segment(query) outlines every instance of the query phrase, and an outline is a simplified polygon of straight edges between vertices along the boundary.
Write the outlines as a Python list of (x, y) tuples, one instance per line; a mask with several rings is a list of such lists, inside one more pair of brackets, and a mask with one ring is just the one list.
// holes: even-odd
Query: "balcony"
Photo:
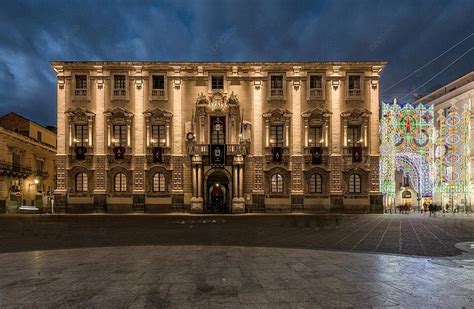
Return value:
[(329, 152), (329, 147), (321, 147), (319, 148), (323, 151), (321, 153), (320, 160), (315, 160), (313, 157), (314, 147), (305, 147), (304, 150), (304, 159), (305, 165), (306, 165), (310, 168), (313, 166), (318, 166), (327, 167), (329, 164), (330, 157)]
[[(171, 148), (169, 147), (147, 147), (146, 154), (146, 159), (148, 163), (153, 164), (160, 164), (169, 165), (171, 161)], [(161, 148), (160, 153), (158, 156), (156, 149)]]
[(351, 98), (360, 98), (361, 96), (361, 89), (349, 89), (348, 92), (348, 97)]
[[(247, 143), (242, 143), (240, 144), (226, 144), (226, 155), (234, 156), (237, 155), (247, 155), (249, 151), (249, 144)], [(199, 155), (204, 156), (209, 155), (209, 144), (197, 144), (194, 142), (188, 142), (187, 149), (188, 156), (189, 155)]]
[(274, 88), (270, 90), (270, 97), (283, 97), (284, 93), (283, 94), (283, 89), (281, 88)]
[(49, 172), (45, 170), (36, 170), (35, 173), (36, 176), (41, 178), (45, 179), (49, 177)]
[(114, 89), (113, 92), (114, 97), (125, 97), (126, 95), (126, 90), (124, 89)]
[(0, 175), (5, 176), (17, 177), (21, 178), (25, 178), (31, 175), (32, 173), (32, 168), (30, 167), (17, 164), (12, 164), (14, 163), (4, 161), (0, 161)]
[[(343, 150), (343, 160), (345, 165), (364, 165), (368, 164), (368, 149), (367, 147), (344, 147)], [(357, 148), (360, 150), (360, 156), (359, 156), (355, 154), (353, 156), (353, 151), (357, 151)]]
[(151, 95), (152, 97), (152, 99), (164, 99), (165, 97), (165, 90), (163, 89), (152, 89)]
[(87, 89), (75, 89), (74, 94), (74, 96), (79, 97), (86, 97), (87, 95)]
[(289, 151), (289, 147), (266, 147), (265, 152), (265, 159), (268, 165), (269, 164), (288, 164), (289, 162), (290, 156)]
[(321, 88), (312, 88), (314, 89), (310, 89), (310, 95), (309, 93), (310, 99), (321, 99), (323, 96), (323, 92)]

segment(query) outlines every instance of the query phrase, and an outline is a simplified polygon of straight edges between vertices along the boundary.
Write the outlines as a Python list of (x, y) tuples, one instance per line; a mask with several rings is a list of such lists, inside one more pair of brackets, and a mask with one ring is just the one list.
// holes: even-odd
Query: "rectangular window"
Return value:
[(163, 75), (153, 75), (152, 78), (152, 96), (155, 97), (165, 97), (165, 76)]
[(283, 140), (284, 142), (283, 135), (283, 125), (272, 125), (270, 128), (270, 143), (272, 147), (283, 147)]
[(284, 95), (283, 88), (283, 76), (281, 75), (272, 75), (271, 78), (271, 96), (274, 97), (281, 97)]
[(310, 78), (310, 98), (321, 98), (323, 95), (322, 80), (322, 76), (318, 75), (311, 75)]
[(87, 94), (87, 75), (75, 75), (75, 93), (74, 91), (75, 96), (86, 96)]
[(114, 75), (114, 96), (126, 96), (126, 76), (124, 75)]
[(350, 126), (348, 127), (347, 136), (347, 145), (350, 147), (355, 147), (360, 146), (361, 142), (361, 127), (359, 126)]
[(13, 153), (12, 156), (12, 166), (14, 171), (20, 171), (21, 160), (21, 156), (19, 154), (15, 153)]
[(43, 173), (43, 169), (44, 161), (42, 160), (36, 160), (37, 173), (38, 175), (42, 175)]
[(321, 147), (324, 141), (323, 138), (322, 131), (322, 127), (320, 126), (310, 126), (308, 132), (308, 145), (311, 147)]
[(127, 126), (125, 125), (113, 125), (113, 145), (116, 147), (126, 147), (127, 145)]
[(37, 140), (41, 142), (42, 140), (42, 132), (38, 131), (37, 132)]
[(223, 90), (224, 88), (224, 76), (220, 75), (212, 75), (211, 78), (211, 84), (212, 90)]
[(152, 132), (151, 145), (154, 147), (165, 147), (166, 145), (165, 125), (152, 125)]
[(218, 117), (212, 116), (211, 118), (210, 116), (211, 126), (211, 144), (214, 145), (221, 145), (225, 144), (225, 117)]
[(361, 76), (357, 75), (351, 75), (349, 76), (348, 85), (348, 96), (351, 97), (360, 97), (361, 95)]
[(75, 139), (74, 141), (76, 146), (80, 146), (83, 147), (88, 146), (88, 133), (89, 135), (88, 129), (88, 125), (75, 125)]

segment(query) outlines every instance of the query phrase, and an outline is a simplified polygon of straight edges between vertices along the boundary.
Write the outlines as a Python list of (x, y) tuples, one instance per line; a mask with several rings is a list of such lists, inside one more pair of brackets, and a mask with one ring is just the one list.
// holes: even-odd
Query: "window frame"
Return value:
[[(74, 134), (74, 138), (73, 142), (75, 147), (87, 147), (90, 145), (89, 136), (89, 125), (87, 124), (75, 123), (74, 125), (73, 123)], [(82, 127), (80, 131), (81, 131), (81, 139), (78, 138), (78, 127)], [(85, 126), (86, 130), (83, 130)], [(85, 134), (83, 133), (86, 132)]]
[[(286, 100), (286, 90), (287, 86), (286, 79), (286, 74), (284, 73), (270, 73), (268, 76), (268, 100)], [(275, 77), (281, 77), (282, 79), (282, 90), (281, 95), (279, 94), (273, 94), (272, 90), (275, 89), (280, 89), (278, 88), (273, 88), (272, 86), (273, 84), (272, 79)]]
[[(166, 187), (166, 175), (161, 172), (155, 172), (152, 177), (152, 192), (155, 193), (163, 193), (167, 192)], [(158, 179), (157, 177), (158, 175)]]
[[(75, 177), (74, 182), (75, 180), (75, 192), (81, 193), (84, 192), (88, 192), (88, 177), (87, 173), (83, 172), (78, 172)], [(81, 176), (81, 181), (80, 183), (79, 181), (79, 176)], [(79, 187), (79, 182), (80, 184), (80, 186)]]
[[(349, 100), (354, 99), (359, 100), (357, 99), (362, 99), (364, 96), (364, 85), (365, 87), (364, 78), (364, 74), (362, 73), (349, 73), (347, 74), (346, 83), (346, 98)], [(351, 91), (356, 90), (354, 87), (354, 89), (350, 89), (350, 81), (351, 77), (358, 77), (359, 79), (359, 94), (357, 95), (351, 95)]]
[[(72, 75), (72, 82), (71, 93), (73, 100), (90, 100), (90, 77), (88, 72), (74, 72)], [(77, 86), (77, 76), (86, 76), (86, 88), (84, 89), (78, 89)], [(84, 91), (85, 89), (85, 94), (78, 94), (77, 90)]]
[[(269, 141), (270, 147), (285, 147), (285, 125), (283, 124), (270, 124), (269, 133)], [(281, 139), (279, 142), (278, 139), (281, 133)], [(277, 129), (281, 128), (281, 132)]]
[(285, 187), (284, 184), (284, 177), (281, 173), (277, 172), (273, 174), (272, 174), (270, 178), (270, 192), (273, 194), (283, 194), (284, 192)]
[(309, 184), (309, 190), (311, 194), (322, 194), (323, 192), (322, 180), (323, 178), (321, 174), (319, 173), (313, 173), (312, 175), (311, 173)]
[[(308, 147), (324, 147), (323, 125), (309, 125), (308, 128)], [(316, 133), (319, 131), (319, 135), (318, 137)], [(312, 132), (314, 129), (314, 135)], [(323, 140), (323, 142), (320, 141)]]
[[(311, 73), (308, 75), (307, 84), (307, 100), (324, 100), (325, 98), (325, 75), (322, 73)], [(321, 88), (312, 88), (311, 85), (311, 78), (314, 77), (320, 77), (321, 79)], [(312, 89), (320, 89), (321, 91), (321, 95), (312, 95), (311, 92)]]
[[(226, 81), (225, 74), (222, 74), (219, 73), (215, 74), (211, 74), (209, 79), (210, 81), (210, 90), (213, 92), (220, 91), (225, 92), (226, 88)], [(222, 78), (222, 88), (214, 88), (214, 86), (213, 79), (216, 77)]]
[[(123, 124), (113, 124), (112, 127), (112, 147), (124, 147), (126, 148), (128, 144), (128, 126)], [(116, 133), (116, 128), (119, 127), (120, 127), (119, 132), (119, 136), (117, 140)], [(122, 131), (124, 131), (124, 140), (122, 138)], [(125, 142), (123, 144), (122, 141), (124, 141)], [(124, 128), (124, 130), (121, 129)]]
[[(127, 184), (127, 176), (125, 173), (121, 172), (117, 172), (114, 176), (114, 182), (113, 180), (114, 189), (113, 187), (115, 193), (122, 193), (127, 192), (128, 185)], [(119, 177), (119, 179), (116, 178)], [(116, 182), (118, 181), (119, 183)]]
[[(167, 147), (167, 143), (166, 139), (167, 135), (166, 131), (167, 127), (165, 124), (151, 124), (150, 128), (151, 132), (150, 136), (150, 140), (149, 142), (151, 147)], [(157, 136), (155, 136), (155, 128), (157, 128)]]
[[(129, 78), (128, 73), (124, 72), (115, 72), (111, 74), (110, 84), (111, 94), (111, 99), (114, 100), (128, 100), (129, 98)], [(124, 76), (125, 79), (124, 82), (125, 89), (117, 88), (115, 88), (116, 82), (115, 84), (115, 80), (117, 76)], [(125, 94), (121, 95), (115, 94), (116, 89), (117, 90), (124, 90)]]
[(357, 194), (362, 193), (362, 184), (361, 177), (360, 175), (356, 173), (353, 173), (349, 175), (349, 184), (348, 189), (349, 193), (353, 194)]
[[(362, 137), (363, 139), (362, 132), (362, 125), (348, 125), (347, 128), (347, 132), (346, 143), (347, 147), (362, 147), (363, 143), (363, 140), (361, 143)], [(358, 133), (358, 138), (356, 142), (353, 138), (356, 135), (350, 133), (352, 130), (354, 133), (354, 129), (358, 128), (357, 129)]]
[[(167, 87), (168, 85), (167, 76), (165, 72), (160, 72), (156, 73), (151, 73), (149, 77), (149, 94), (150, 100), (167, 100), (168, 98), (168, 91)], [(156, 77), (159, 76), (163, 77), (163, 89), (159, 89), (159, 88), (155, 89), (154, 86), (154, 78)], [(162, 94), (158, 93), (160, 92), (154, 93), (154, 90), (162, 90), (163, 92)]]

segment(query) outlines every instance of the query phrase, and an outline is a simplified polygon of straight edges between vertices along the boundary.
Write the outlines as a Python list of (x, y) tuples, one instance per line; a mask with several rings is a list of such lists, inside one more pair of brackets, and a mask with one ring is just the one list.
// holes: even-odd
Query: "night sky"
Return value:
[[(19, 1), (0, 0), (0, 114), (14, 111), (43, 124), (56, 125), (56, 98), (55, 77), (48, 61), (56, 60), (246, 61), (328, 61), (383, 60), (389, 62), (382, 74), (381, 96), (383, 100), (390, 100), (395, 96), (406, 101), (435, 89), (474, 69), (474, 1), (347, 1), (343, 0), (321, 1), (256, 1), (177, 1), (140, 0), (132, 1), (105, 0), (79, 1)], [(418, 72), (394, 87), (392, 85), (425, 64), (431, 61), (453, 46), (449, 51)], [(422, 85), (439, 73), (441, 73), (426, 85)]]

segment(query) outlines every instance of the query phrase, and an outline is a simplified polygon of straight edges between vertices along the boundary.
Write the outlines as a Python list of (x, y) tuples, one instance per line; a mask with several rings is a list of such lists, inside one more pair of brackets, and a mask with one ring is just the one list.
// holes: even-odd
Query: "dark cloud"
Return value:
[[(458, 42), (474, 32), (474, 2), (469, 0), (447, 1), (304, 1), (277, 0), (259, 1), (166, 1), (146, 0), (124, 1), (115, 0), (63, 1), (5, 1), (0, 3), (0, 112), (17, 111), (41, 123), (55, 124), (55, 77), (47, 62), (51, 60), (124, 60), (273, 61), (387, 60), (388, 64), (382, 76), (382, 91)], [(474, 45), (473, 36), (417, 74), (382, 94), (383, 99), (388, 100), (394, 95), (413, 99), (411, 92), (444, 68)], [(474, 69), (474, 52), (470, 52), (426, 86), (416, 90), (415, 94), (426, 92), (438, 86)]]

